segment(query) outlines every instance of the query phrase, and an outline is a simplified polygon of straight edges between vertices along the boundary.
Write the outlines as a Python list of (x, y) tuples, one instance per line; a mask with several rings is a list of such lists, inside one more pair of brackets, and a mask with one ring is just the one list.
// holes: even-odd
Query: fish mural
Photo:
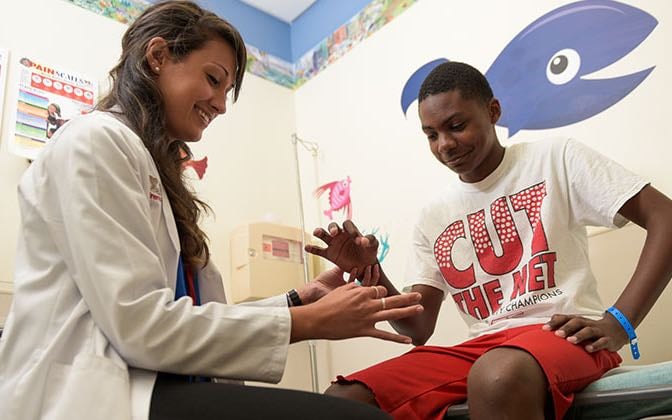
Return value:
[[(208, 163), (208, 159), (206, 155), (205, 157), (199, 160), (195, 160), (191, 159), (186, 161), (182, 164), (182, 169), (183, 171), (190, 167), (195, 171), (197, 175), (199, 180), (202, 180), (205, 175), (207, 169)], [(183, 150), (181, 150), (180, 153), (181, 158), (185, 158), (188, 154)]]
[(206, 172), (208, 164), (208, 157), (206, 156), (199, 160), (190, 160), (182, 164), (185, 171), (189, 166), (195, 171), (199, 179), (202, 180)]
[[(658, 21), (648, 13), (635, 7), (611, 0), (584, 0), (559, 7), (535, 20), (511, 40), (498, 56), (485, 74), (496, 96), (502, 104), (503, 113), (497, 125), (508, 129), (509, 138), (522, 129), (548, 129), (569, 125), (595, 116), (620, 101), (642, 83), (653, 70), (655, 66), (630, 74), (611, 78), (591, 78), (591, 74), (609, 66), (624, 57), (644, 41), (657, 25)], [(406, 83), (402, 91), (401, 104), (404, 115), (415, 100), (421, 83), (433, 68), (449, 60), (442, 58), (430, 62), (417, 69)]]
[(315, 189), (314, 196), (318, 198), (327, 191), (329, 192), (328, 200), (329, 208), (322, 213), (331, 220), (333, 220), (333, 211), (345, 211), (347, 219), (352, 219), (352, 206), (350, 194), (350, 188), (351, 180), (349, 176), (344, 179), (327, 183)]

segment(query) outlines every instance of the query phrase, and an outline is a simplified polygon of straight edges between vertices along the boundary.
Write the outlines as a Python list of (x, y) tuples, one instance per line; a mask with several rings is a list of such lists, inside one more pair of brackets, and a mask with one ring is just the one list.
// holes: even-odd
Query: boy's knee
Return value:
[(369, 388), (362, 384), (357, 382), (351, 383), (334, 383), (325, 390), (325, 394), (331, 396), (353, 400), (363, 402), (378, 407), (378, 406), (373, 393)]
[(546, 379), (542, 369), (534, 358), (528, 353), (522, 350), (511, 348), (498, 348), (487, 352), (476, 361), (469, 373), (467, 382), (468, 388), (468, 400), (486, 399), (492, 402), (505, 403), (520, 400), (530, 401), (536, 399), (543, 401), (546, 391)]

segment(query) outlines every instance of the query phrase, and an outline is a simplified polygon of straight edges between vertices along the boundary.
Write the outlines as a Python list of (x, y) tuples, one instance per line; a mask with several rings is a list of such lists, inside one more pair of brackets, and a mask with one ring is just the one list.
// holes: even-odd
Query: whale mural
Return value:
[[(508, 129), (509, 138), (522, 129), (543, 129), (556, 128), (585, 120), (598, 114), (620, 101), (642, 83), (656, 66), (649, 67), (634, 73), (612, 78), (592, 78), (591, 74), (607, 67), (624, 57), (644, 41), (657, 25), (658, 21), (648, 13), (635, 7), (611, 0), (583, 0), (557, 8), (535, 20), (511, 40), (494, 61), (485, 74), (496, 96), (502, 104), (503, 113), (497, 125)], [(421, 83), (433, 68), (449, 60), (441, 58), (425, 64), (413, 73), (402, 90), (401, 104), (404, 115), (415, 100)]]

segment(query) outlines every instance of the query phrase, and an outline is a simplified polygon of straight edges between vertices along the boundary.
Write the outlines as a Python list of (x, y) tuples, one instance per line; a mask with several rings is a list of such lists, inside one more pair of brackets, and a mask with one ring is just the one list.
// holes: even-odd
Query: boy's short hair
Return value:
[(494, 96), (491, 88), (486, 78), (480, 71), (468, 64), (454, 61), (449, 61), (439, 65), (432, 70), (422, 83), (418, 96), (418, 102), (421, 102), (429, 96), (451, 91), (455, 90), (459, 90), (464, 99), (476, 99), (484, 103), (488, 103)]

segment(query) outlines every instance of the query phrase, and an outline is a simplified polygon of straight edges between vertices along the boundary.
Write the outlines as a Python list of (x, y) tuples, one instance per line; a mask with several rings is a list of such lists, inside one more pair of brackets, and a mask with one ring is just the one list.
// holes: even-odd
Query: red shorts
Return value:
[(604, 350), (590, 354), (582, 346), (573, 344), (551, 332), (542, 330), (542, 324), (514, 328), (491, 334), (486, 334), (452, 347), (420, 346), (405, 354), (344, 377), (337, 377), (338, 383), (361, 382), (373, 392), (380, 407), (397, 419), (409, 420), (414, 419), (425, 420), (442, 419), (448, 407), (467, 400), (467, 376), (472, 365), (484, 352), (497, 347), (512, 347), (524, 350), (535, 358), (545, 373), (553, 402), (556, 419), (562, 419), (573, 400), (573, 394), (599, 378), (607, 371), (619, 365), (622, 360), (618, 354)]

